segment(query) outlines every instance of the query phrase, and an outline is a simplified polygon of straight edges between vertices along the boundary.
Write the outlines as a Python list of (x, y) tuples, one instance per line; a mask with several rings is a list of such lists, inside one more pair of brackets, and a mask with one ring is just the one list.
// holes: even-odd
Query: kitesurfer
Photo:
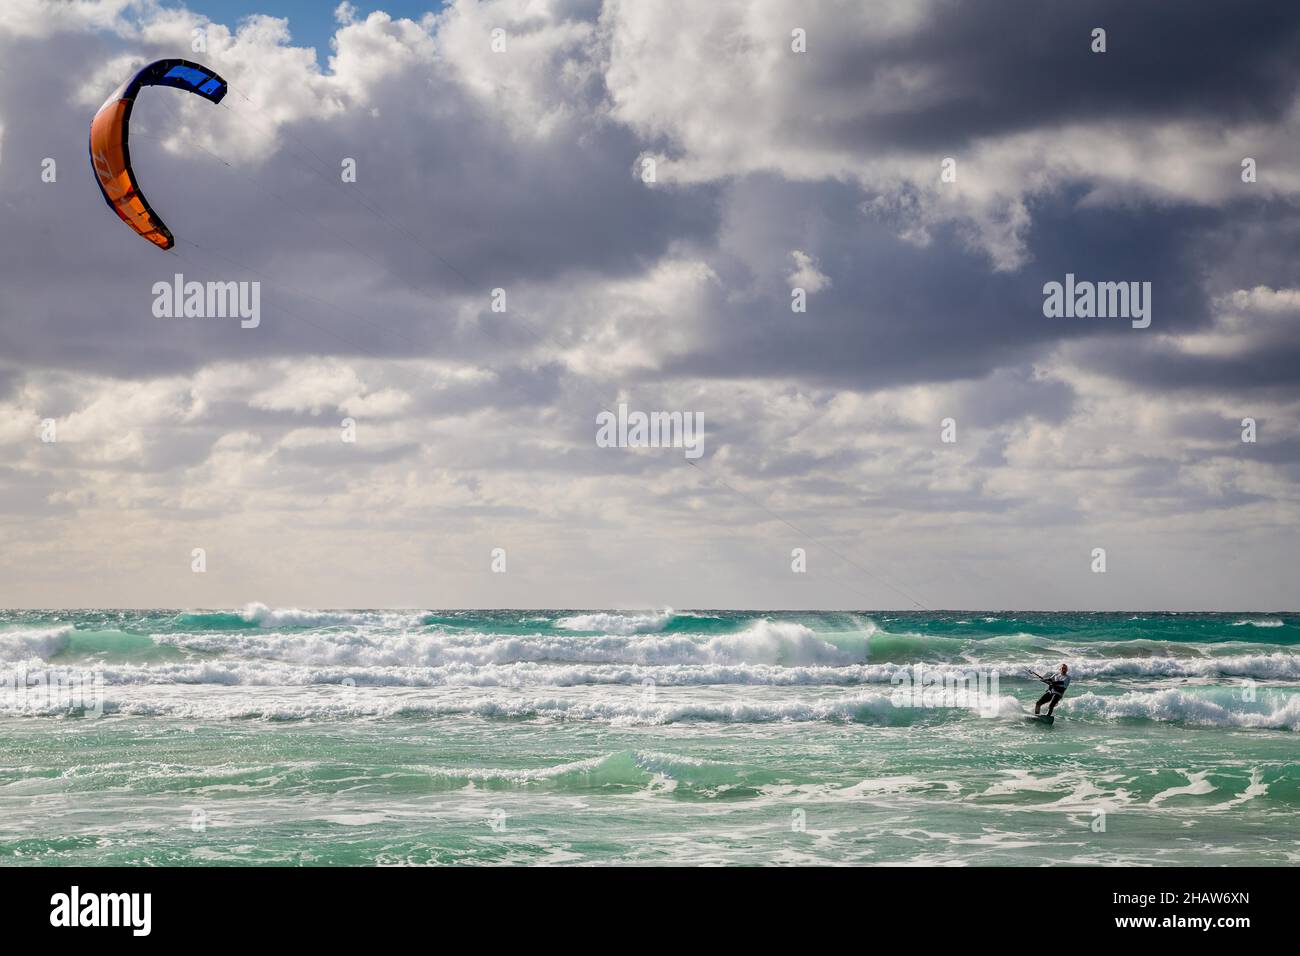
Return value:
[(1048, 705), (1047, 716), (1051, 717), (1054, 709), (1062, 698), (1071, 681), (1068, 671), (1068, 665), (1063, 663), (1059, 667), (1057, 672), (1047, 678), (1030, 670), (1035, 677), (1046, 684), (1047, 688), (1043, 695), (1036, 701), (1034, 708), (1035, 716), (1039, 715), (1040, 707), (1044, 704)]

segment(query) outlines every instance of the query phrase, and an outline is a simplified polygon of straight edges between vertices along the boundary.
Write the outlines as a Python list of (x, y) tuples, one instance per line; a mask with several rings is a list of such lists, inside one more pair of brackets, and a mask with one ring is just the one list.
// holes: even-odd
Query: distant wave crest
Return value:
[(572, 616), (559, 619), (554, 625), (556, 629), (619, 635), (660, 632), (671, 622), (674, 616), (672, 609), (665, 609), (661, 611), (640, 614), (603, 612)]

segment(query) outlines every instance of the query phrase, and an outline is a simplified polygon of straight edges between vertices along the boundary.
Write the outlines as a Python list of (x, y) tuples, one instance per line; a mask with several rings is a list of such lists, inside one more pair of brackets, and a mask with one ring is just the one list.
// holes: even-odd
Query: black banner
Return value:
[(722, 942), (769, 941), (773, 932), (811, 922), (820, 932), (832, 915), (856, 926), (925, 936), (1024, 933), (1027, 946), (1051, 937), (1059, 947), (1062, 924), (1074, 939), (1105, 933), (1144, 941), (1182, 940), (1193, 934), (1229, 942), (1262, 930), (1280, 931), (1288, 887), (1282, 873), (1260, 869), (663, 869), (228, 869), (74, 869), (8, 868), (0, 871), (4, 889), (7, 941), (75, 934), (82, 943), (96, 937), (123, 942), (201, 940), (205, 943), (268, 941), (337, 943), (373, 941), (375, 932), (407, 935), (469, 919), (493, 938), (544, 939), (559, 929), (674, 939), (687, 923)]

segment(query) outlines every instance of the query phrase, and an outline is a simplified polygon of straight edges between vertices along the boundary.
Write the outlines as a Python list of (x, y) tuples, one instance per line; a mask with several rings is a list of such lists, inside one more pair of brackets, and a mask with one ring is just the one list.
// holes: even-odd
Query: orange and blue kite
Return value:
[(172, 248), (175, 239), (141, 192), (132, 168), (128, 143), (130, 118), (135, 100), (141, 89), (147, 86), (166, 86), (194, 93), (215, 104), (220, 103), (228, 91), (227, 82), (208, 68), (184, 59), (163, 59), (145, 66), (108, 98), (92, 120), (90, 139), (90, 154), (93, 168), (105, 200), (123, 221), (138, 234), (164, 250)]

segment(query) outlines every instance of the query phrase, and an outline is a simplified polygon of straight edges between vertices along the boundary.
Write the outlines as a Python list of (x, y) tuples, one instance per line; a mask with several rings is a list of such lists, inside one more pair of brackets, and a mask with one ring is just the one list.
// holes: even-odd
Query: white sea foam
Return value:
[(556, 628), (567, 630), (619, 635), (627, 635), (658, 632), (663, 630), (674, 617), (673, 609), (669, 608), (661, 611), (640, 614), (604, 612), (573, 616), (560, 619), (554, 624)]
[(254, 602), (245, 606), (239, 615), (246, 621), (267, 629), (281, 627), (312, 628), (332, 627), (346, 625), (355, 626), (374, 625), (411, 624), (417, 622), (420, 616), (388, 612), (362, 612), (306, 610), (295, 608), (273, 609), (262, 603)]
[[(441, 694), (404, 689), (296, 688), (268, 688), (256, 693), (215, 688), (197, 694), (152, 686), (148, 688), (110, 688), (103, 707), (110, 720), (116, 716), (159, 716), (198, 721), (233, 719), (289, 720), (380, 718), (463, 717), (523, 720), (594, 721), (619, 726), (655, 726), (690, 721), (744, 724), (779, 722), (859, 722), (891, 725), (957, 719), (972, 713), (964, 707), (899, 708), (889, 692), (862, 692), (842, 697), (811, 699), (793, 698), (759, 699), (735, 698), (650, 699), (634, 691), (566, 696), (557, 695)], [(1008, 697), (999, 702), (1004, 714), (1020, 713), (1019, 703)], [(11, 711), (0, 699), (0, 714)]]
[(1149, 805), (1154, 807), (1159, 805), (1169, 798), (1181, 796), (1201, 796), (1214, 792), (1215, 787), (1208, 779), (1210, 770), (1191, 771), (1183, 769), (1178, 771), (1186, 777), (1188, 783), (1184, 786), (1168, 788), (1154, 795), (1149, 801)]
[(74, 627), (70, 625), (66, 626), (0, 631), (0, 661), (22, 662), (36, 659), (44, 661), (66, 649)]
[(483, 665), (517, 662), (623, 663), (657, 665), (765, 663), (774, 665), (849, 664), (856, 659), (801, 624), (758, 619), (739, 633), (706, 639), (684, 635), (641, 634), (589, 636), (559, 634), (503, 635), (474, 632), (413, 632), (385, 633), (369, 629), (346, 629), (321, 632), (260, 632), (175, 634), (158, 636), (157, 641), (204, 652), (250, 658), (322, 665), (387, 666), (445, 666), (454, 664)]
[[(648, 681), (663, 687), (712, 685), (821, 686), (909, 683), (919, 680), (922, 672), (910, 664), (794, 663), (798, 659), (839, 661), (846, 655), (816, 638), (770, 643), (737, 635), (719, 644), (716, 639), (692, 645), (689, 639), (642, 638), (654, 646), (635, 648), (617, 638), (613, 647), (575, 649), (568, 638), (494, 639), (476, 646), (468, 636), (451, 639), (396, 635), (382, 640), (349, 633), (329, 635), (199, 636), (178, 643), (191, 650), (226, 650), (222, 656), (188, 660), (95, 662), (108, 684), (205, 684), (263, 686), (301, 686), (352, 682), (358, 686), (523, 688), (543, 686), (640, 685)], [(1095, 680), (1248, 679), (1266, 681), (1300, 681), (1300, 653), (1278, 653), (1215, 657), (1149, 658), (1075, 662), (1074, 697)], [(1019, 665), (925, 664), (924, 677), (958, 684), (993, 673), (1006, 682), (1026, 679)], [(42, 641), (30, 640), (7, 665), (0, 662), (0, 681), (9, 678), (19, 663), (62, 649), (62, 640), (51, 636)], [(585, 661), (567, 659), (585, 651)], [(734, 657), (735, 662), (713, 662)]]
[(1209, 727), (1228, 727), (1261, 729), (1300, 730), (1300, 695), (1259, 695), (1256, 702), (1223, 699), (1174, 689), (1153, 692), (1134, 692), (1113, 696), (1086, 694), (1072, 700), (1070, 710), (1080, 715), (1107, 719), (1138, 718)]
[(611, 754), (536, 768), (496, 768), (436, 766), (422, 769), (431, 777), (452, 783), (492, 784), (503, 783), (514, 785), (544, 784), (580, 776), (589, 776), (602, 783), (621, 774), (631, 777), (640, 777), (643, 785), (646, 777), (675, 782), (685, 778), (717, 777), (728, 780), (732, 772), (731, 766), (687, 756), (657, 751), (632, 751)]
[[(1101, 660), (1085, 660), (1074, 663), (1071, 669), (1072, 676), (1080, 680), (1117, 677), (1176, 677), (1199, 678), (1230, 677), (1291, 680), (1300, 678), (1300, 652), (1274, 652), (1267, 654), (1246, 654), (1188, 657), (1141, 657)], [(1034, 667), (1041, 671), (1048, 667), (1048, 662), (1043, 662)]]
[[(273, 684), (241, 687), (212, 685), (202, 688), (152, 683), (116, 684), (110, 675), (105, 681), (104, 713), (111, 715), (162, 716), (196, 720), (229, 719), (299, 720), (304, 719), (447, 717), (608, 722), (613, 725), (651, 726), (692, 721), (744, 724), (775, 722), (850, 722), (897, 725), (985, 719), (987, 698), (944, 700), (949, 706), (900, 707), (895, 692), (888, 687), (832, 696), (791, 692), (777, 688), (760, 695), (737, 696), (720, 689), (700, 695), (669, 690), (649, 695), (640, 686), (611, 688), (574, 686), (570, 693), (526, 693), (509, 687), (376, 685)], [(1245, 701), (1225, 689), (1167, 690), (1105, 696), (1089, 693), (1066, 699), (1070, 720), (1103, 721), (1138, 718), (1193, 726), (1300, 731), (1300, 695), (1258, 691), (1256, 701)], [(993, 710), (1000, 719), (1017, 719), (1025, 713), (1022, 700), (1001, 693)], [(0, 700), (0, 714), (13, 711)]]
[(813, 664), (847, 664), (855, 660), (851, 655), (818, 636), (807, 626), (797, 623), (760, 619), (739, 633), (715, 637), (705, 645), (705, 649), (714, 662), (735, 662), (777, 664), (789, 666)]

